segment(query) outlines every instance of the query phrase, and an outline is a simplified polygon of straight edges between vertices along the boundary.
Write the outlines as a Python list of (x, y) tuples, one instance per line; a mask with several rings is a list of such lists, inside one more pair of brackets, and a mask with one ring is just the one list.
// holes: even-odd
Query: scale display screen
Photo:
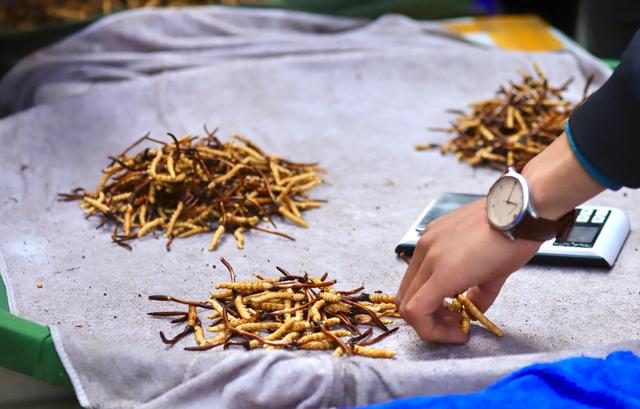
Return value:
[(565, 240), (568, 241), (578, 243), (592, 243), (594, 239), (600, 231), (600, 227), (586, 226), (574, 226)]

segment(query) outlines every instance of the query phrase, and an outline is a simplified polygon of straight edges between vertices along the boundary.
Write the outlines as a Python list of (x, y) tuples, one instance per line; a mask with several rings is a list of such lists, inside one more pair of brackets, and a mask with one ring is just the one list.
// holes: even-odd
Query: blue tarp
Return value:
[(611, 354), (605, 359), (580, 357), (567, 359), (552, 363), (535, 364), (517, 371), (480, 392), (469, 394), (410, 398), (365, 407), (370, 409), (425, 408), (444, 408), (448, 409), (463, 408), (510, 408), (527, 406), (531, 408), (640, 408), (640, 358), (631, 352), (619, 351)]

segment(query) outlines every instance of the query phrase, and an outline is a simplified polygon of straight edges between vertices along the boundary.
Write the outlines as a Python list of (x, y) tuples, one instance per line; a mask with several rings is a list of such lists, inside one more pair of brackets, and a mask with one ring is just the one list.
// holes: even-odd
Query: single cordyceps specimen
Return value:
[[(69, 194), (59, 194), (63, 201), (80, 200), (87, 216), (98, 215), (101, 219), (100, 227), (109, 222), (114, 224), (111, 237), (114, 242), (131, 250), (126, 242), (162, 230), (167, 240), (166, 247), (168, 251), (174, 238), (183, 238), (202, 233), (213, 232), (209, 250), (214, 251), (225, 233), (234, 235), (238, 249), (244, 248), (244, 233), (250, 229), (273, 234), (292, 240), (293, 238), (277, 231), (259, 226), (260, 222), (269, 222), (275, 227), (272, 216), (279, 215), (300, 226), (309, 227), (301, 215), (302, 211), (320, 207), (322, 201), (308, 198), (307, 191), (324, 181), (318, 174), (324, 171), (315, 164), (297, 163), (275, 156), (267, 155), (247, 138), (237, 135), (224, 144), (205, 128), (207, 136), (202, 138), (187, 135), (179, 139), (171, 134), (172, 142), (164, 142), (144, 136), (116, 157), (110, 157), (111, 163), (102, 171), (103, 175), (96, 190), (90, 193), (79, 187)], [(145, 140), (157, 146), (147, 148), (135, 154), (128, 153)]]
[[(247, 349), (261, 348), (274, 349), (333, 350), (335, 355), (359, 355), (378, 358), (393, 358), (396, 352), (369, 347), (397, 331), (398, 327), (390, 329), (385, 326), (392, 322), (391, 318), (399, 318), (394, 295), (376, 293), (368, 294), (363, 292), (363, 287), (347, 291), (338, 291), (333, 288), (335, 280), (327, 281), (327, 272), (321, 277), (292, 275), (279, 266), (282, 277), (268, 278), (256, 273), (257, 280), (236, 282), (234, 269), (224, 258), (220, 259), (231, 275), (230, 281), (219, 283), (208, 301), (188, 301), (165, 295), (150, 295), (149, 300), (173, 302), (189, 306), (187, 311), (164, 311), (147, 313), (155, 317), (176, 317), (171, 322), (187, 322), (184, 330), (170, 340), (160, 331), (160, 337), (165, 344), (172, 345), (188, 334), (193, 333), (197, 345), (184, 348), (191, 351), (207, 350), (219, 346), (240, 345)], [(207, 316), (212, 322), (205, 329), (197, 313), (198, 307), (213, 311)], [(371, 338), (373, 327), (381, 330), (377, 336)], [(216, 334), (207, 339), (204, 331)], [(362, 325), (370, 328), (361, 332)]]
[(466, 333), (468, 333), (470, 329), (470, 320), (478, 320), (488, 331), (500, 338), (503, 334), (502, 330), (499, 328), (480, 311), (471, 300), (461, 293), (451, 300), (446, 306), (449, 311), (460, 313), (461, 317), (460, 325), (462, 330)]
[[(571, 78), (559, 87), (552, 87), (538, 65), (533, 63), (535, 74), (519, 72), (523, 80), (518, 83), (509, 82), (507, 87), (501, 85), (494, 98), (470, 104), (472, 110), (469, 114), (458, 110), (448, 111), (458, 115), (449, 128), (432, 130), (445, 131), (456, 135), (453, 139), (440, 147), (442, 153), (453, 152), (459, 159), (473, 165), (487, 165), (504, 171), (507, 167), (527, 162), (545, 148), (563, 133), (566, 120), (575, 106), (563, 98), (562, 94), (573, 80)], [(425, 150), (439, 147), (436, 144), (416, 145), (416, 150)], [(589, 78), (584, 88), (583, 99), (585, 98), (591, 79)]]

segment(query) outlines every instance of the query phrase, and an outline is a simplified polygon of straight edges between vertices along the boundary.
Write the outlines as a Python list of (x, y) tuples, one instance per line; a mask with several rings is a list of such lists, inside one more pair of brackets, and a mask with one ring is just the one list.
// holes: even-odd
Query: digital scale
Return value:
[[(571, 265), (612, 268), (630, 231), (630, 225), (629, 220), (622, 210), (616, 208), (595, 206), (581, 206), (577, 208), (575, 223), (565, 241), (557, 241), (553, 239), (545, 241), (530, 262), (544, 264)], [(454, 193), (442, 193), (427, 206), (404, 236), (396, 248), (396, 254), (412, 255), (417, 242), (430, 222), (454, 210), (485, 196), (482, 195)]]

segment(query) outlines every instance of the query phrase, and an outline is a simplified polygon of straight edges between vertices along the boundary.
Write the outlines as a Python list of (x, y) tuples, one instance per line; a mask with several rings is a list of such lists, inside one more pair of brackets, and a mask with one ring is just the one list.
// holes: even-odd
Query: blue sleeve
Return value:
[(627, 350), (611, 353), (606, 359), (580, 357), (567, 359), (557, 362), (531, 365), (514, 373), (482, 391), (474, 393), (410, 398), (367, 406), (366, 409), (460, 409), (481, 408), (504, 409), (521, 408), (552, 409), (561, 408), (582, 409), (605, 408), (640, 408), (640, 358)]

